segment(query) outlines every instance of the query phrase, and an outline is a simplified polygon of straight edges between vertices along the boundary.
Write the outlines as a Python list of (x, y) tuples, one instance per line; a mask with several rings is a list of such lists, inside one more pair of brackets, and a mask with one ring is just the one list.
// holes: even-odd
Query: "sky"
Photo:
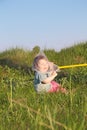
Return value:
[(38, 46), (42, 49), (54, 49), (58, 51), (62, 50), (61, 49), (69, 47), (75, 44), (77, 44), (81, 42), (87, 41), (87, 0), (0, 0), (0, 52), (6, 50), (10, 48), (15, 48), (15, 47), (27, 49), (29, 50), (35, 48), (33, 47)]

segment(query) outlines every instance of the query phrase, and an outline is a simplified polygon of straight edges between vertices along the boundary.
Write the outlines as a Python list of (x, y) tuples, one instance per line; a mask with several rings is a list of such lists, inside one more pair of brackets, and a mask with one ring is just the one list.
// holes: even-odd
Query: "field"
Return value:
[[(60, 93), (52, 93), (38, 94), (35, 92), (33, 84), (34, 74), (31, 69), (32, 64), (34, 56), (38, 53), (40, 48), (37, 46), (35, 47), (34, 47), (32, 51), (28, 50), (25, 50), (17, 48), (10, 49), (0, 53), (0, 130), (87, 130), (87, 66), (83, 67), (72, 68), (66, 69), (61, 69), (61, 70), (58, 74), (58, 76), (54, 79), (58, 82), (64, 87), (67, 89), (68, 93), (67, 95)], [(50, 61), (52, 61), (59, 66), (75, 64), (82, 64), (87, 63), (87, 42), (83, 43), (80, 43), (69, 48), (62, 49), (59, 53), (54, 50), (46, 49), (43, 50), (46, 55)]]

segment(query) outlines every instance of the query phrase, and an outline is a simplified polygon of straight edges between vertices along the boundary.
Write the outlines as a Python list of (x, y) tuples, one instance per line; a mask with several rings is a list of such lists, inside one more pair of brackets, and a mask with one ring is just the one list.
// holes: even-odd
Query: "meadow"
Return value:
[[(37, 94), (34, 89), (33, 83), (34, 77), (34, 73), (31, 68), (34, 56), (39, 52), (40, 48), (36, 45), (31, 51), (17, 48), (13, 48), (0, 53), (0, 130), (87, 130), (87, 66), (83, 67), (72, 68), (66, 69), (61, 69), (61, 70), (58, 74), (58, 76), (54, 79), (58, 82), (64, 87), (67, 89), (68, 93), (67, 95), (60, 93), (51, 93)], [(49, 60), (53, 62), (59, 66), (75, 64), (82, 64), (87, 63), (87, 42), (83, 43), (80, 43), (68, 48), (65, 48), (58, 52), (53, 49), (45, 49), (43, 50)]]

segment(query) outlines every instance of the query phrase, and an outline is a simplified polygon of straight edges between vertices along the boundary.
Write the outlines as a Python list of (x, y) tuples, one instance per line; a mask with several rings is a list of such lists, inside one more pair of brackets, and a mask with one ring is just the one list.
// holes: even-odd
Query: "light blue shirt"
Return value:
[(49, 71), (45, 73), (41, 73), (40, 71), (35, 71), (34, 85), (35, 90), (39, 93), (48, 92), (50, 90), (51, 86), (51, 84), (49, 83), (46, 84), (44, 83), (41, 82), (46, 79), (46, 78), (50, 76), (50, 72)]

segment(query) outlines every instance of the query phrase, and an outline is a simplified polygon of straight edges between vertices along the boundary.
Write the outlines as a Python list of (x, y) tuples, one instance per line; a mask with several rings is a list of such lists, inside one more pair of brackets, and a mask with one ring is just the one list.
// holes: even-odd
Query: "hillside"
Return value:
[[(46, 49), (42, 51), (47, 55), (47, 56), (49, 60), (50, 60), (61, 66), (62, 65), (74, 64), (81, 63), (87, 63), (87, 42), (83, 43), (80, 43), (73, 46), (72, 47), (63, 49), (59, 52), (58, 52), (53, 49), (54, 50), (50, 49), (46, 50)], [(31, 50), (25, 50), (18, 48), (13, 48), (0, 53), (0, 64), (10, 64), (10, 61), (12, 66), (12, 62), (14, 66), (15, 64), (21, 66), (19, 65), (24, 65), (31, 66), (32, 64), (33, 59), (35, 56), (35, 55), (39, 53), (40, 48), (37, 46), (32, 49), (34, 50), (29, 51)]]
[[(31, 68), (33, 60), (33, 59), (39, 52), (40, 48), (36, 45), (31, 51), (17, 48), (8, 50), (5, 51), (0, 53), (0, 130), (50, 130), (48, 129), (55, 130), (86, 130), (87, 128), (87, 74), (87, 65), (86, 67), (82, 67), (65, 69), (61, 69), (61, 70), (58, 74), (58, 76), (54, 79), (58, 82), (64, 87), (68, 90), (68, 94), (66, 95), (59, 93), (37, 94), (34, 89), (33, 83), (34, 77), (34, 73), (33, 73)], [(49, 50), (43, 50), (44, 54), (45, 53), (49, 60), (60, 66), (64, 65), (79, 64), (87, 63), (87, 42), (83, 43), (82, 43), (72, 46), (73, 47), (63, 49), (59, 52), (53, 50), (47, 49)]]

